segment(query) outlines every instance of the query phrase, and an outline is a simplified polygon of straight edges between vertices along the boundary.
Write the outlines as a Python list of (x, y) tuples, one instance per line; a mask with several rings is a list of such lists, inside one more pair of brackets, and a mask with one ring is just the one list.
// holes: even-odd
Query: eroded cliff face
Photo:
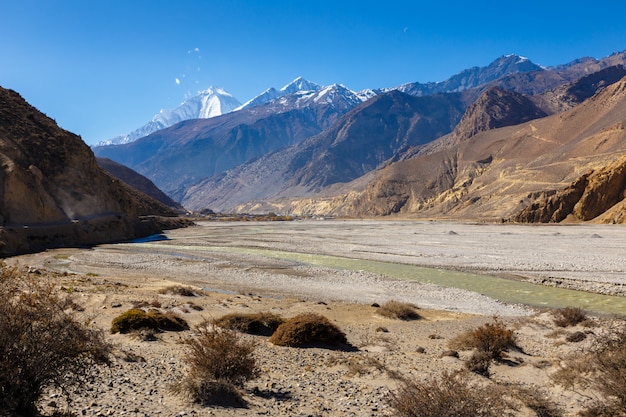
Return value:
[(619, 159), (603, 168), (597, 169), (583, 175), (566, 188), (547, 196), (527, 207), (512, 219), (517, 222), (540, 222), (544, 223), (553, 222), (560, 222), (567, 219), (577, 221), (583, 221), (596, 220), (603, 223), (626, 223), (626, 207), (623, 202), (626, 197), (626, 154)]
[(149, 221), (141, 221), (139, 217), (138, 202), (119, 181), (105, 174), (98, 166), (91, 150), (79, 137), (58, 127), (55, 122), (31, 106), (16, 92), (0, 88), (0, 227), (0, 255), (8, 255), (59, 246), (87, 244), (123, 240), (158, 231), (157, 227), (150, 226)]

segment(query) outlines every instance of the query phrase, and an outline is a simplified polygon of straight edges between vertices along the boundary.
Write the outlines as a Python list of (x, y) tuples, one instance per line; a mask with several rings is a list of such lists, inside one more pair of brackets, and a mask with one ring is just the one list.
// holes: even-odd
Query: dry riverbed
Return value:
[[(443, 355), (454, 335), (488, 322), (497, 315), (516, 331), (523, 352), (511, 352), (513, 364), (495, 364), (490, 380), (541, 386), (570, 416), (591, 400), (582, 395), (550, 384), (549, 378), (565, 355), (589, 348), (611, 318), (594, 317), (594, 327), (556, 329), (549, 313), (518, 305), (506, 304), (474, 292), (397, 279), (370, 272), (324, 266), (242, 250), (253, 248), (481, 272), (622, 295), (626, 276), (626, 228), (617, 226), (536, 226), (480, 225), (428, 222), (312, 221), (276, 223), (202, 223), (195, 227), (167, 232), (167, 240), (145, 244), (104, 245), (90, 249), (59, 249), (10, 259), (8, 263), (68, 273), (55, 278), (85, 308), (81, 314), (94, 318), (94, 325), (108, 331), (113, 318), (138, 303), (160, 305), (162, 310), (177, 312), (192, 325), (229, 313), (271, 311), (288, 318), (304, 311), (323, 314), (340, 327), (358, 350), (353, 352), (275, 347), (262, 337), (253, 337), (257, 343), (256, 356), (263, 373), (246, 387), (247, 408), (211, 408), (191, 404), (173, 394), (168, 387), (185, 373), (184, 348), (178, 341), (192, 332), (159, 334), (157, 341), (144, 341), (141, 337), (115, 334), (108, 337), (117, 349), (112, 367), (103, 369), (97, 381), (78, 390), (70, 408), (79, 415), (316, 416), (393, 416), (386, 399), (397, 386), (396, 374), (419, 380), (440, 376), (443, 370), (462, 369), (470, 352), (460, 352), (460, 358)], [(394, 299), (419, 305), (422, 320), (400, 321), (382, 317), (371, 304)], [(196, 298), (162, 294), (160, 290), (179, 283), (205, 290)], [(577, 330), (590, 335), (579, 343), (566, 342), (566, 337)], [(50, 411), (58, 400), (52, 391), (43, 402)], [(534, 415), (522, 410), (520, 415)]]

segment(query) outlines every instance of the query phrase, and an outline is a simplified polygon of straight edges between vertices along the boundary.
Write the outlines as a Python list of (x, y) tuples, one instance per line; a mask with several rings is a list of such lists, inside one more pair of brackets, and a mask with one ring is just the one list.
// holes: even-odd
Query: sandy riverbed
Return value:
[[(278, 223), (203, 223), (196, 227), (167, 232), (168, 240), (147, 244), (102, 245), (91, 249), (61, 249), (9, 259), (9, 263), (69, 273), (56, 279), (73, 293), (95, 325), (107, 331), (114, 316), (142, 301), (162, 304), (162, 309), (180, 314), (192, 325), (227, 313), (270, 311), (289, 317), (302, 312), (315, 312), (325, 315), (346, 332), (349, 341), (360, 350), (351, 352), (276, 347), (257, 336), (257, 356), (263, 375), (246, 386), (247, 409), (200, 407), (176, 396), (167, 388), (184, 373), (183, 348), (177, 341), (187, 335), (163, 333), (156, 342), (147, 342), (130, 335), (109, 335), (118, 353), (111, 368), (105, 369), (93, 384), (77, 390), (71, 410), (81, 415), (172, 416), (176, 415), (219, 416), (275, 415), (280, 416), (377, 416), (394, 415), (386, 400), (398, 383), (391, 375), (398, 372), (410, 379), (436, 378), (444, 370), (462, 369), (470, 353), (462, 351), (459, 358), (443, 356), (449, 340), (461, 332), (492, 320), (497, 314), (515, 329), (523, 352), (511, 353), (516, 366), (494, 364), (491, 381), (540, 386), (571, 416), (591, 400), (585, 396), (550, 385), (549, 378), (565, 355), (589, 348), (608, 322), (592, 329), (581, 327), (561, 331), (554, 328), (549, 313), (539, 313), (522, 306), (505, 304), (473, 292), (389, 278), (366, 271), (339, 269), (225, 249), (230, 248), (259, 248), (474, 271), (533, 280), (558, 279), (570, 286), (619, 293), (626, 279), (626, 227), (585, 225), (573, 226), (536, 226), (480, 225), (429, 222), (311, 221)], [(394, 299), (416, 303), (421, 309), (423, 320), (406, 322), (380, 317), (370, 303)], [(209, 290), (203, 296), (190, 298), (158, 293), (163, 288), (180, 282)], [(577, 344), (564, 341), (574, 331), (588, 332), (588, 339)], [(49, 411), (57, 395), (53, 392), (43, 401)], [(355, 363), (366, 364), (355, 374)], [(204, 310), (190, 309), (190, 302)], [(377, 360), (383, 367), (372, 366)]]

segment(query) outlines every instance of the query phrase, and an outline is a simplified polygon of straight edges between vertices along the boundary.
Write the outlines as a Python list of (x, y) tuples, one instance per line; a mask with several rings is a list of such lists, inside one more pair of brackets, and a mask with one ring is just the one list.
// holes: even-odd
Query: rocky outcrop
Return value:
[(159, 232), (159, 228), (152, 220), (140, 218), (143, 214), (174, 215), (171, 211), (165, 208), (142, 213), (139, 202), (146, 197), (133, 196), (124, 184), (104, 173), (98, 166), (91, 150), (79, 137), (58, 127), (55, 122), (32, 107), (16, 92), (0, 88), (0, 226), (0, 256), (45, 249), (53, 246), (81, 245), (124, 240)]
[(493, 87), (486, 91), (471, 105), (467, 109), (463, 117), (455, 129), (453, 135), (460, 140), (464, 140), (469, 138), (480, 132), (502, 127), (515, 125), (547, 116), (548, 114), (537, 106), (534, 102), (524, 95), (510, 91), (504, 90), (498, 87)]
[(527, 207), (511, 219), (517, 222), (531, 223), (540, 222), (545, 223), (562, 221), (569, 217), (573, 220), (586, 221), (601, 217), (598, 221), (610, 223), (622, 223), (626, 222), (624, 207), (618, 210), (610, 210), (626, 199), (626, 154), (613, 163), (605, 167), (583, 175), (568, 187)]

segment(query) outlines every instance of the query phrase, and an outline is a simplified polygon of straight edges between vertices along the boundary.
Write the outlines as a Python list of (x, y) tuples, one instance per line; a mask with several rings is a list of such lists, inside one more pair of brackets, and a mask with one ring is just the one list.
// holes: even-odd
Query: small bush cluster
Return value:
[(145, 311), (141, 309), (130, 309), (112, 320), (111, 333), (127, 333), (135, 330), (148, 329), (162, 331), (181, 331), (190, 329), (187, 322), (182, 318), (172, 313), (162, 313), (156, 310)]
[(553, 317), (554, 324), (560, 327), (567, 327), (574, 326), (581, 323), (587, 319), (587, 315), (585, 311), (581, 308), (577, 307), (564, 307), (566, 308), (558, 309), (553, 311)]
[(284, 321), (282, 317), (276, 314), (263, 312), (261, 313), (256, 313), (242, 314), (234, 313), (226, 315), (213, 321), (213, 325), (220, 327), (237, 331), (249, 334), (265, 336), (271, 336)]
[(175, 391), (190, 398), (195, 402), (205, 405), (240, 406), (245, 404), (239, 390), (246, 381), (256, 378), (259, 372), (254, 355), (255, 343), (244, 339), (235, 331), (216, 327), (206, 321), (196, 328), (196, 335), (182, 340), (188, 349), (185, 362), (189, 364), (189, 371), (186, 377), (175, 387)]
[(340, 329), (329, 321), (326, 317), (312, 313), (308, 313), (299, 315), (287, 320), (281, 324), (270, 338), (270, 342), (276, 345), (282, 346), (299, 347), (320, 345), (337, 347), (348, 343), (346, 336)]
[(199, 295), (199, 291), (198, 291), (191, 287), (178, 285), (162, 288), (158, 293), (165, 294), (176, 295), (188, 297), (195, 297)]
[(421, 317), (417, 311), (417, 307), (414, 305), (409, 303), (405, 303), (393, 300), (390, 300), (379, 307), (378, 312), (381, 315), (385, 317), (402, 320), (417, 320), (421, 318)]
[(44, 389), (55, 387), (67, 394), (70, 387), (77, 386), (89, 379), (94, 373), (95, 365), (107, 363), (111, 348), (105, 341), (102, 332), (87, 327), (80, 322), (70, 308), (75, 304), (67, 294), (61, 297), (55, 287), (39, 275), (35, 278), (17, 269), (0, 264), (0, 414), (30, 416), (38, 415), (36, 405)]
[(467, 350), (474, 349), (486, 355), (491, 359), (496, 360), (501, 359), (502, 353), (517, 348), (516, 337), (514, 331), (506, 328), (506, 326), (495, 317), (493, 323), (487, 323), (477, 328), (461, 334), (455, 338), (450, 343), (450, 347)]
[(424, 382), (404, 381), (397, 392), (391, 394), (389, 403), (396, 411), (399, 417), (440, 417), (444, 416), (465, 417), (499, 417), (513, 415), (514, 410), (511, 404), (506, 401), (501, 389), (491, 386), (479, 386), (471, 383), (469, 377), (464, 373), (443, 373), (439, 380), (429, 380)]

